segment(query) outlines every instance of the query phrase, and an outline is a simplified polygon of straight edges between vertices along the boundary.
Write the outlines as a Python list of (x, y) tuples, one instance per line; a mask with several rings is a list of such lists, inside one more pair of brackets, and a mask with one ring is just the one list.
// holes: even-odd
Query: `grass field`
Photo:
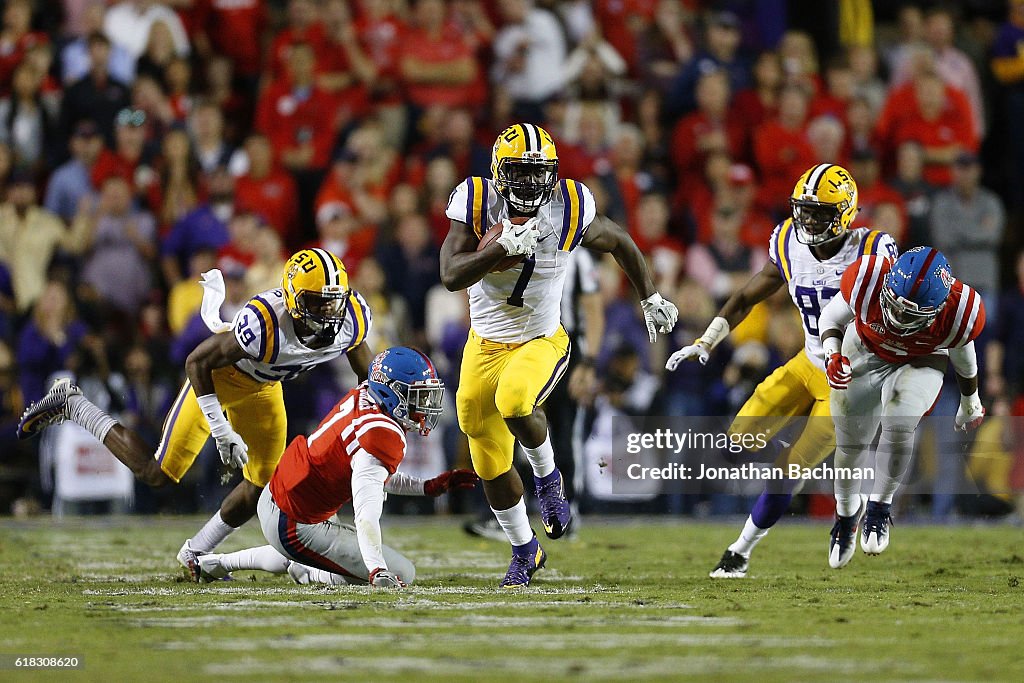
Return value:
[[(634, 680), (796, 681), (811, 680), (1023, 680), (1024, 531), (1010, 527), (950, 528), (899, 526), (887, 554), (876, 558), (859, 555), (843, 571), (826, 568), (826, 525), (783, 524), (761, 545), (747, 580), (713, 581), (705, 577), (737, 528), (684, 521), (589, 522), (574, 541), (548, 541), (549, 565), (525, 592), (499, 592), (495, 587), (507, 563), (505, 546), (464, 536), (454, 521), (387, 521), (384, 537), (418, 563), (420, 583), (403, 592), (369, 592), (367, 588), (294, 586), (288, 579), (251, 571), (236, 574), (238, 581), (199, 586), (183, 582), (172, 559), (182, 540), (202, 521), (197, 518), (117, 518), (63, 521), (0, 521), (0, 654), (84, 655), (81, 671), (47, 672), (0, 670), (0, 681), (302, 680), (413, 681)], [(224, 544), (231, 550), (261, 541), (253, 524)]]

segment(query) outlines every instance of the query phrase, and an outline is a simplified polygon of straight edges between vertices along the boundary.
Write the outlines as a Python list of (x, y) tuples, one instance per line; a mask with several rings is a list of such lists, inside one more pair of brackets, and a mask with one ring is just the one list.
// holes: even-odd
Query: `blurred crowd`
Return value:
[[(1009, 351), (1024, 344), (1024, 256), (1019, 256), (1024, 189), (1024, 0), (968, 0), (957, 3), (781, 0), (141, 0), (6, 0), (0, 19), (0, 375), (0, 503), (26, 510), (55, 496), (38, 464), (65, 457), (49, 443), (16, 444), (13, 427), (23, 407), (43, 394), (53, 373), (70, 372), (156, 445), (164, 414), (181, 381), (184, 357), (210, 333), (199, 317), (199, 273), (218, 266), (228, 284), (225, 318), (258, 291), (277, 286), (289, 251), (316, 244), (337, 253), (374, 311), (373, 349), (400, 342), (429, 350), (454, 394), (468, 319), (465, 297), (439, 286), (438, 251), (449, 225), (444, 211), (452, 188), (467, 175), (490, 175), (490, 145), (503, 127), (523, 119), (544, 125), (557, 142), (561, 173), (591, 187), (601, 211), (627, 228), (650, 260), (660, 293), (679, 304), (681, 321), (672, 337), (649, 346), (635, 299), (614, 264), (598, 264), (607, 323), (578, 457), (586, 465), (586, 442), (618, 414), (713, 415), (734, 412), (757, 380), (802, 348), (801, 318), (784, 292), (756, 309), (706, 367), (694, 364), (667, 376), (661, 368), (668, 352), (693, 340), (733, 290), (765, 264), (769, 234), (786, 213), (794, 182), (818, 161), (844, 164), (859, 182), (861, 210), (855, 222), (888, 231), (904, 247), (928, 243), (945, 251), (957, 275), (982, 292), (989, 309), (982, 393), (1006, 414), (1024, 414), (1024, 363)], [(291, 433), (305, 432), (353, 379), (341, 364), (286, 386)], [(136, 489), (136, 508), (188, 510), (218, 500), (216, 455), (161, 499)], [(466, 458), (452, 410), (437, 446), (416, 446), (424, 469)]]

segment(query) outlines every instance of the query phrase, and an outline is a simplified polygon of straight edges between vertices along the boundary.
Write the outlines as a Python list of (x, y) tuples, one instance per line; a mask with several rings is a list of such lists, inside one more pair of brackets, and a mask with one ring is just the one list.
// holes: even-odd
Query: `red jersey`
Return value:
[(860, 258), (848, 267), (841, 280), (841, 294), (854, 311), (857, 331), (867, 350), (888, 362), (901, 363), (913, 357), (928, 355), (940, 350), (965, 346), (979, 335), (985, 325), (985, 311), (981, 296), (974, 289), (958, 280), (954, 280), (948, 299), (936, 318), (929, 327), (909, 335), (903, 336), (893, 333), (885, 326), (881, 309), (880, 298), (885, 276), (890, 270), (890, 261), (884, 257), (871, 255)]
[(352, 499), (352, 458), (362, 452), (374, 457), (393, 475), (405, 455), (406, 440), (404, 432), (390, 416), (386, 415), (369, 395), (364, 385), (347, 393), (309, 436), (298, 436), (289, 444), (269, 483), (274, 501), (286, 516), (299, 523), (314, 524), (327, 520), (343, 505)]

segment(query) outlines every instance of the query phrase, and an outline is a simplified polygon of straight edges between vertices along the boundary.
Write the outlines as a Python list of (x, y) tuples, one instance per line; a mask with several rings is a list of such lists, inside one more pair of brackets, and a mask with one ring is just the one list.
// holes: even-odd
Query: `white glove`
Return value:
[(503, 231), (496, 241), (511, 256), (521, 255), (530, 256), (535, 252), (539, 236), (539, 230), (537, 226), (539, 221), (537, 217), (533, 217), (521, 225), (514, 224), (507, 218), (502, 220)]
[(954, 421), (955, 429), (961, 431), (966, 431), (973, 430), (979, 427), (985, 414), (985, 410), (981, 402), (978, 391), (969, 396), (961, 395), (959, 408)]
[(222, 407), (215, 393), (196, 397), (197, 401), (210, 427), (211, 434), (215, 439), (218, 451), (223, 463), (230, 467), (241, 468), (248, 462), (247, 453), (248, 448), (241, 436), (236, 433), (224, 415)]
[(675, 371), (682, 361), (697, 360), (704, 366), (709, 360), (710, 350), (701, 340), (697, 340), (691, 345), (686, 346), (672, 354), (667, 361), (665, 367), (670, 371)]
[(676, 306), (662, 297), (660, 293), (656, 292), (641, 302), (645, 321), (651, 344), (657, 341), (657, 332), (668, 334), (676, 324), (678, 317), (678, 310)]
[(229, 427), (228, 433), (215, 438), (217, 449), (223, 463), (229, 467), (240, 469), (248, 462), (247, 452), (248, 448), (242, 437)]
[(370, 573), (369, 578), (370, 585), (376, 588), (405, 588), (406, 585), (397, 574), (382, 568), (377, 568)]

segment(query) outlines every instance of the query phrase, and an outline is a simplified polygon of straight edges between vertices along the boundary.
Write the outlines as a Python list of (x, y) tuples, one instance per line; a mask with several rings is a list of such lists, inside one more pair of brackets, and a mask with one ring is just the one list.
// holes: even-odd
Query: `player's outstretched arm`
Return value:
[(725, 339), (733, 328), (745, 319), (753, 307), (776, 292), (785, 282), (775, 265), (770, 260), (758, 273), (753, 276), (738, 290), (733, 293), (721, 308), (704, 333), (690, 345), (686, 346), (672, 354), (665, 365), (668, 370), (675, 370), (683, 360), (699, 360), (702, 364), (706, 363), (712, 350)]
[(974, 342), (970, 341), (966, 345), (949, 349), (949, 358), (954, 367), (958, 386), (960, 393), (960, 406), (954, 421), (955, 429), (964, 431), (976, 429), (982, 422), (985, 412), (979, 394), (977, 357)]
[(376, 355), (368, 346), (365, 342), (361, 342), (359, 345), (349, 350), (346, 354), (353, 371), (356, 375), (359, 383), (366, 381), (368, 377), (369, 367)]
[(678, 311), (675, 305), (665, 299), (657, 292), (644, 255), (623, 228), (606, 216), (598, 215), (589, 226), (581, 242), (583, 246), (599, 252), (610, 253), (627, 276), (640, 297), (646, 323), (652, 343), (656, 341), (657, 331), (665, 334), (670, 333), (678, 318)]
[[(358, 452), (352, 459), (352, 477), (351, 481), (354, 515), (354, 521), (360, 553), (369, 574), (371, 586), (398, 587), (404, 586), (400, 578), (389, 571), (384, 557), (380, 525), (384, 499), (385, 483), (389, 475), (387, 468), (377, 459), (365, 452)], [(380, 575), (380, 581), (376, 580)]]
[(194, 390), (200, 407), (210, 426), (211, 434), (215, 439), (222, 462), (227, 465), (240, 468), (247, 463), (247, 446), (244, 441), (234, 430), (226, 418), (222, 407), (216, 394), (212, 373), (214, 369), (227, 366), (247, 356), (233, 335), (229, 333), (220, 333), (205, 340), (187, 357), (185, 365), (186, 374)]
[(495, 241), (477, 252), (479, 240), (469, 225), (452, 219), (449, 231), (441, 248), (440, 257), (440, 275), (443, 285), (450, 291), (459, 291), (472, 285), (480, 280), (509, 253), (503, 245)]
[(445, 493), (453, 490), (473, 488), (480, 479), (473, 471), (464, 469), (457, 469), (444, 472), (430, 479), (425, 479), (397, 472), (390, 476), (385, 482), (384, 489), (386, 493), (397, 495), (438, 497)]

